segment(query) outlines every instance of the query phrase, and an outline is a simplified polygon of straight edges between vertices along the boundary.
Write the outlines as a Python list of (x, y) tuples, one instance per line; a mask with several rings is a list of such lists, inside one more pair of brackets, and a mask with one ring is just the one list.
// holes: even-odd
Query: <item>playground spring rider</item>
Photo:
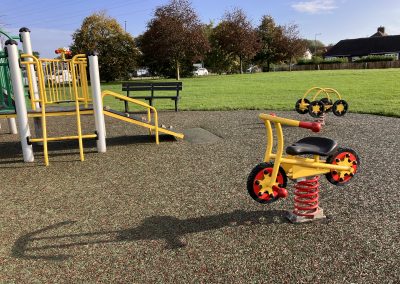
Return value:
[[(331, 111), (337, 116), (343, 116), (347, 112), (348, 108), (348, 103), (340, 97), (341, 96), (337, 90), (330, 88), (326, 88), (314, 87), (308, 90), (307, 90), (303, 97), (296, 102), (295, 107), (296, 111), (301, 114), (309, 113), (313, 118), (318, 118)], [(311, 93), (316, 92), (312, 97), (311, 103), (306, 97)], [(338, 99), (333, 103), (331, 96), (333, 93)], [(324, 96), (321, 100), (316, 100), (319, 95)]]
[[(324, 174), (328, 180), (332, 184), (341, 186), (346, 184), (352, 179), (359, 169), (360, 163), (358, 155), (351, 149), (338, 147), (337, 142), (328, 138), (320, 137), (306, 137), (287, 147), (286, 150), (287, 156), (283, 156), (284, 140), (282, 125), (292, 126), (310, 129), (314, 132), (319, 132), (321, 128), (320, 123), (314, 122), (307, 122), (288, 119), (265, 114), (258, 115), (264, 122), (267, 134), (267, 143), (264, 162), (256, 165), (249, 175), (247, 183), (247, 190), (251, 197), (258, 202), (263, 203), (268, 203), (276, 201), (280, 198), (287, 197), (288, 193), (286, 189), (288, 178), (298, 181), (295, 186), (294, 211), (290, 214), (289, 219), (293, 222), (303, 222), (323, 218), (325, 217), (322, 210), (318, 204), (319, 192), (319, 175)], [(277, 154), (272, 154), (273, 142), (273, 133), (271, 123), (272, 121), (275, 127), (277, 139)], [(300, 157), (300, 155), (313, 155), (313, 158), (305, 157)], [(319, 156), (325, 156), (327, 160), (321, 160)], [(273, 158), (274, 162), (270, 162)]]

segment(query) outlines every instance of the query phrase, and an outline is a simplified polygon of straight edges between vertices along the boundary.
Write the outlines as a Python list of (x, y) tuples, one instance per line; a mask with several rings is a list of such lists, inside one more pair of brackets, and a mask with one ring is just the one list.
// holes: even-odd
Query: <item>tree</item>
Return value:
[(101, 78), (108, 82), (120, 78), (128, 79), (134, 71), (136, 67), (136, 59), (138, 55), (138, 50), (135, 45), (133, 37), (124, 31), (116, 20), (106, 15), (105, 12), (99, 12), (85, 18), (80, 29), (76, 30), (72, 37), (73, 43), (70, 48), (74, 54), (96, 51), (99, 53), (99, 69)]
[(261, 20), (259, 27), (257, 29), (257, 33), (259, 38), (260, 44), (260, 48), (259, 52), (255, 56), (254, 60), (262, 65), (266, 65), (266, 70), (269, 71), (271, 63), (275, 63), (283, 60), (285, 55), (284, 52), (284, 31), (282, 27), (276, 25), (272, 17), (264, 15)]
[(209, 52), (205, 55), (204, 62), (206, 67), (212, 69), (212, 72), (218, 73), (220, 74), (224, 72), (231, 72), (234, 66), (232, 57), (229, 53), (225, 51), (219, 46), (217, 38), (215, 36), (215, 30), (214, 23), (210, 22), (209, 24), (205, 24), (203, 27), (208, 38), (211, 48)]
[(284, 42), (285, 52), (286, 56), (285, 57), (289, 62), (289, 69), (291, 72), (292, 63), (293, 59), (303, 56), (306, 50), (306, 43), (299, 35), (298, 26), (295, 24), (290, 24), (292, 25), (287, 25), (283, 27), (284, 31)]
[(196, 13), (188, 0), (171, 0), (169, 4), (157, 8), (155, 12), (154, 17), (147, 25), (147, 29), (141, 38), (140, 47), (143, 54), (144, 61), (151, 70), (166, 75), (171, 75), (171, 72), (175, 71), (177, 80), (179, 80), (181, 68), (186, 68), (186, 71), (193, 68), (191, 65), (198, 60), (202, 59), (204, 55), (209, 49), (209, 44), (200, 21)]
[(246, 16), (243, 10), (235, 8), (232, 12), (226, 12), (223, 19), (215, 29), (214, 34), (214, 38), (220, 49), (228, 54), (238, 57), (240, 66), (240, 73), (243, 73), (243, 60), (252, 58), (257, 53), (259, 46), (258, 38), (255, 30)]

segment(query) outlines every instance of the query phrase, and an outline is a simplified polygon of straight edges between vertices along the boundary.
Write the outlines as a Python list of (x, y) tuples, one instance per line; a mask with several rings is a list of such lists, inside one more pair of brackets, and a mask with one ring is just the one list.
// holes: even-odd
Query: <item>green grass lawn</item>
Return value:
[[(307, 89), (315, 86), (322, 87), (328, 87), (336, 89), (349, 104), (349, 111), (353, 112), (377, 114), (400, 117), (400, 69), (375, 69), (373, 70), (349, 70), (278, 72), (235, 75), (208, 76), (182, 79), (183, 85), (182, 97), (179, 106), (179, 110), (225, 110), (248, 109), (293, 110), (295, 102), (304, 95)], [(155, 100), (153, 105), (159, 109), (173, 109), (174, 102), (170, 100)], [(109, 90), (123, 94), (120, 82), (102, 84), (102, 90)], [(122, 111), (123, 103), (108, 98), (105, 104)], [(163, 79), (157, 81), (167, 81)]]

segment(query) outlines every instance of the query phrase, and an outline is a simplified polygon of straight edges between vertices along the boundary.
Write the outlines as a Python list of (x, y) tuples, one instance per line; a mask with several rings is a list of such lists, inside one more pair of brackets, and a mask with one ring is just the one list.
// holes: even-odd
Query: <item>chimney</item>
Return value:
[(385, 34), (385, 27), (383, 26), (379, 26), (381, 27), (378, 27), (377, 31), (383, 34)]

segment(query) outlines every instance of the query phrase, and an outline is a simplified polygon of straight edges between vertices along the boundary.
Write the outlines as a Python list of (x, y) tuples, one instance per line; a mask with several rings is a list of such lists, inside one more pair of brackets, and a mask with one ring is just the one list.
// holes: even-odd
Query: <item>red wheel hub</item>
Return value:
[(344, 183), (348, 182), (355, 174), (357, 171), (358, 166), (357, 159), (357, 158), (353, 153), (349, 152), (342, 152), (335, 156), (335, 157), (332, 162), (333, 165), (349, 166), (353, 169), (349, 172), (347, 172), (331, 171), (331, 173), (333, 180), (337, 182)]
[(272, 193), (273, 197), (267, 192), (265, 192), (261, 195), (259, 195), (259, 194), (261, 187), (260, 183), (266, 178), (268, 178), (272, 174), (273, 168), (267, 168), (260, 170), (255, 177), (253, 185), (253, 190), (256, 195), (260, 199), (267, 201), (274, 199), (278, 197), (286, 197), (288, 192), (284, 189), (279, 187), (284, 184), (284, 179), (281, 173), (279, 171), (278, 173), (275, 184), (272, 188), (273, 189)]

